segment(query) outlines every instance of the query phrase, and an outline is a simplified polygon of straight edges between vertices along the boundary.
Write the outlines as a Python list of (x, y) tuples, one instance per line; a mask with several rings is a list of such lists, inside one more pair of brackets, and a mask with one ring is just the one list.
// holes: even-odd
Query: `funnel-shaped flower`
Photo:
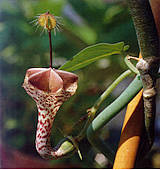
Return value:
[(24, 88), (29, 95), (33, 98), (36, 103), (38, 110), (38, 121), (36, 137), (36, 148), (39, 154), (44, 158), (48, 159), (52, 158), (56, 158), (58, 154), (58, 151), (51, 147), (50, 142), (50, 137), (52, 125), (56, 114), (59, 108), (63, 103), (65, 101), (75, 93), (77, 88), (77, 83), (78, 79), (77, 75), (74, 74), (69, 72), (58, 70), (50, 68), (32, 68), (27, 70), (23, 85)]

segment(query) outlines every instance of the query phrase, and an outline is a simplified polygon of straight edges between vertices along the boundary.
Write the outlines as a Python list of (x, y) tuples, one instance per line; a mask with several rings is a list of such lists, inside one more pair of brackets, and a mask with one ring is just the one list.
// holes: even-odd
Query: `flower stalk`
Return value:
[(49, 41), (50, 53), (50, 66), (48, 67), (53, 68), (52, 61), (52, 45), (51, 34), (51, 30), (49, 28), (48, 33), (49, 37)]

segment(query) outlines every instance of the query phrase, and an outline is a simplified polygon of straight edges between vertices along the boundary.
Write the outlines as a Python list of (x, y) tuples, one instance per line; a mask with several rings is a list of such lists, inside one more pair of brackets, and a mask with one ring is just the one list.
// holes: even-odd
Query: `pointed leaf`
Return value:
[(78, 69), (82, 68), (98, 60), (114, 54), (120, 54), (124, 51), (126, 46), (124, 46), (124, 42), (118, 42), (120, 43), (110, 44), (106, 43), (102, 43), (90, 46), (86, 48), (81, 51), (70, 60), (64, 64), (64, 65), (60, 67), (61, 70), (70, 71), (74, 71)]

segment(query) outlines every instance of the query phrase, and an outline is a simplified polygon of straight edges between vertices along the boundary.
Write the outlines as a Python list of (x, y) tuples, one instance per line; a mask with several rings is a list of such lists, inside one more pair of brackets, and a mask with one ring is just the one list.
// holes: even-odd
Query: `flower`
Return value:
[(56, 149), (51, 147), (50, 138), (52, 126), (57, 112), (62, 104), (73, 95), (75, 94), (77, 88), (78, 76), (72, 73), (60, 70), (57, 70), (53, 68), (32, 68), (27, 70), (23, 85), (23, 86), (26, 91), (33, 99), (36, 103), (38, 111), (38, 120), (36, 136), (36, 148), (38, 152), (43, 158), (48, 159), (56, 158), (62, 156), (63, 152), (61, 147), (60, 150), (56, 148)]
[(54, 16), (53, 14), (50, 14), (50, 12), (46, 12), (46, 13), (41, 14), (37, 16), (36, 15), (36, 19), (30, 23), (35, 22), (35, 26), (36, 26), (40, 27), (39, 26), (43, 27), (43, 30), (47, 30), (49, 31), (54, 30), (55, 33), (60, 30), (60, 25), (62, 25), (62, 21), (61, 17)]
[(55, 28), (57, 23), (56, 19), (53, 15), (48, 12), (45, 13), (40, 15), (38, 19), (38, 21), (39, 25), (45, 28), (46, 29), (51, 30)]

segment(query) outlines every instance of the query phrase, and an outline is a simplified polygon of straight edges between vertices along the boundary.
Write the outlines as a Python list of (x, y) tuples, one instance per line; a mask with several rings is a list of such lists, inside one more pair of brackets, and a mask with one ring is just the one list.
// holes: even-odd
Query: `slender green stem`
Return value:
[(130, 72), (132, 71), (128, 70), (126, 71), (119, 76), (104, 92), (98, 99), (92, 107), (92, 108), (89, 109), (89, 117), (84, 127), (81, 131), (79, 135), (77, 136), (77, 140), (81, 140), (86, 135), (86, 131), (89, 125), (92, 121), (93, 120), (98, 109), (102, 103), (108, 96), (117, 86), (118, 84), (128, 76), (132, 73)]
[(102, 103), (108, 96), (117, 86), (121, 81), (131, 74), (131, 72), (132, 71), (128, 70), (126, 71), (119, 76), (107, 89), (100, 97), (95, 103), (93, 107), (92, 106), (91, 110), (97, 111), (97, 110)]
[(99, 130), (114, 117), (119, 113), (119, 111), (123, 109), (130, 101), (140, 90), (142, 87), (142, 83), (139, 75), (136, 76), (136, 77), (125, 91), (111, 104), (105, 109), (94, 119), (90, 125), (87, 130), (87, 136), (89, 141), (93, 146), (99, 150), (106, 156), (107, 156), (110, 161), (113, 162), (113, 158), (114, 156), (113, 154), (109, 155), (107, 154), (110, 152), (110, 148), (108, 151), (108, 147), (105, 147), (104, 143), (102, 143), (100, 139), (96, 136), (96, 132)]
[(139, 74), (139, 73), (138, 69), (134, 66), (128, 58), (128, 57), (127, 55), (124, 59), (124, 60), (126, 64), (129, 68), (131, 71), (132, 69), (132, 72), (136, 73), (134, 74)]

